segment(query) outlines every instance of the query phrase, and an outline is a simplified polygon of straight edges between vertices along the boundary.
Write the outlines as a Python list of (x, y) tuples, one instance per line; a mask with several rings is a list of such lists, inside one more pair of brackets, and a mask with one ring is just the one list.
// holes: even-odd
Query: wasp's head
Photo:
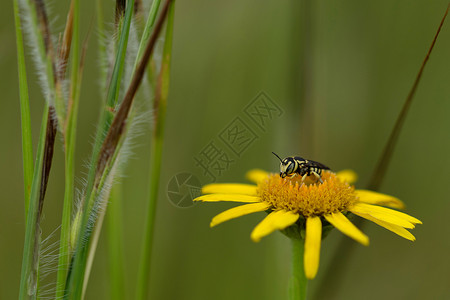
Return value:
[(279, 158), (280, 162), (280, 177), (284, 178), (286, 177), (290, 177), (294, 175), (296, 170), (298, 166), (298, 162), (292, 157), (288, 157), (284, 159), (282, 159), (276, 154), (272, 152), (273, 154)]

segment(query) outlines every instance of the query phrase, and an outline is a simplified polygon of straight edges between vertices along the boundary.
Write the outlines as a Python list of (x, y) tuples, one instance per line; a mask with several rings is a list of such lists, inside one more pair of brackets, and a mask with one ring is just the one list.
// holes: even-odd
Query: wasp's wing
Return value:
[(293, 158), (299, 162), (304, 162), (307, 160), (303, 158), (298, 156), (296, 156)]
[(321, 163), (315, 161), (309, 160), (308, 159), (308, 164), (313, 167), (316, 167), (321, 169), (330, 170), (330, 168)]

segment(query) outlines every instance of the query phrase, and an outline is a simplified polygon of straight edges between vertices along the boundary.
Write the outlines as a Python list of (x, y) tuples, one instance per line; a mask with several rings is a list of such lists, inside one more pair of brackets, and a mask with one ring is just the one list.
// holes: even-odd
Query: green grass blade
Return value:
[[(140, 60), (145, 49), (145, 46), (150, 37), (151, 32), (160, 6), (160, 0), (153, 0), (151, 8), (147, 19), (141, 39), (137, 54), (135, 63), (133, 69), (133, 74), (136, 69), (137, 64)], [(155, 86), (154, 81), (154, 65), (150, 62), (147, 67), (147, 73), (146, 79), (150, 87), (154, 90)]]
[(73, 23), (71, 65), (71, 89), (67, 115), (66, 125), (64, 126), (65, 160), (65, 189), (62, 220), (61, 225), (60, 244), (56, 290), (56, 298), (59, 299), (63, 297), (64, 293), (65, 280), (67, 275), (67, 271), (70, 260), (70, 252), (71, 254), (70, 244), (71, 222), (74, 192), (74, 171), (75, 145), (79, 100), (80, 82), (79, 78), (80, 68), (79, 51), (80, 47), (79, 34), (79, 0), (72, 0)]
[(116, 57), (116, 62), (113, 69), (112, 76), (109, 87), (107, 97), (107, 106), (110, 108), (114, 108), (118, 101), (119, 93), (122, 77), (124, 66), (129, 34), (132, 18), (134, 7), (134, 0), (129, 0), (126, 7), (125, 16), (123, 20), (123, 24), (120, 31), (120, 38), (117, 50)]
[(147, 20), (144, 29), (139, 46), (132, 74), (136, 68), (137, 65), (141, 58), (151, 34), (153, 26), (155, 22), (157, 14), (160, 4), (161, 0), (153, 0)]
[(36, 264), (38, 249), (37, 250), (39, 236), (38, 220), (39, 210), (39, 202), (41, 191), (42, 172), (44, 163), (44, 159), (49, 110), (48, 105), (46, 105), (43, 116), (40, 132), (40, 136), (36, 155), (36, 159), (30, 196), (29, 208), (27, 217), (25, 237), (22, 266), (21, 279), (20, 284), (19, 299), (35, 299), (37, 294), (37, 268)]
[[(121, 205), (118, 201), (121, 193), (120, 186), (114, 185), (110, 193), (110, 199), (109, 204), (100, 197), (96, 197), (94, 207), (101, 207), (92, 211), (90, 220), (96, 220), (93, 232), (90, 236), (91, 242), (87, 255), (86, 269), (84, 282), (87, 283), (94, 259), (96, 249), (102, 228), (103, 221), (105, 216), (107, 203), (109, 207), (108, 212), (112, 209), (113, 219), (113, 230), (108, 230), (108, 234), (113, 234), (109, 241), (116, 246), (113, 251), (114, 255), (111, 259), (115, 259), (111, 276), (116, 279), (112, 284), (116, 294), (112, 294), (111, 297), (123, 296), (118, 299), (124, 299), (123, 282), (123, 259), (121, 247), (122, 247), (122, 217), (120, 211)], [(128, 125), (125, 128), (112, 157), (104, 171), (98, 186), (95, 192), (104, 190), (105, 183), (109, 183), (113, 182), (116, 175), (120, 170), (123, 163), (119, 158), (121, 155), (123, 147), (129, 135), (129, 131), (133, 124), (132, 115), (127, 120)], [(82, 297), (84, 299), (85, 291), (88, 285), (84, 284)], [(116, 204), (111, 204), (112, 200)]]
[(158, 194), (158, 189), (160, 181), (160, 173), (162, 157), (162, 150), (164, 134), (164, 128), (170, 77), (170, 69), (172, 46), (172, 42), (174, 15), (174, 2), (172, 2), (169, 7), (164, 48), (163, 53), (163, 59), (156, 92), (154, 109), (156, 122), (153, 134), (150, 162), (150, 194), (148, 211), (146, 220), (144, 242), (140, 264), (137, 285), (138, 283), (136, 299), (146, 299), (149, 292), (149, 284), (151, 264), (151, 259), (153, 244), (154, 223), (155, 219)]
[(116, 184), (112, 189), (107, 212), (108, 238), (109, 271), (109, 276), (110, 280), (109, 282), (110, 292), (109, 299), (114, 300), (120, 300), (125, 299), (125, 284), (123, 246), (123, 238), (122, 203), (122, 190), (120, 184)]
[(106, 203), (102, 199), (102, 194), (106, 184), (110, 184), (110, 175), (120, 150), (122, 142), (120, 142), (110, 162), (106, 167), (99, 181), (94, 187), (89, 196), (88, 203), (93, 203), (93, 208), (87, 213), (87, 218), (82, 216), (83, 219), (87, 219), (86, 224), (81, 224), (81, 228), (77, 238), (76, 236), (77, 245), (76, 251), (72, 257), (71, 267), (68, 274), (68, 278), (66, 284), (66, 294), (64, 295), (64, 299), (82, 299), (86, 288), (86, 281), (89, 274), (93, 257), (92, 255), (88, 261), (88, 256), (92, 246), (95, 250), (97, 240), (100, 233), (97, 223), (101, 223), (103, 218), (106, 207)]
[(25, 196), (25, 216), (27, 216), (33, 175), (33, 150), (31, 134), (30, 112), (27, 80), (26, 73), (25, 56), (23, 42), (23, 37), (20, 17), (18, 0), (14, 0), (14, 12), (16, 36), (19, 83), (19, 91), (21, 115), (22, 141), (23, 169)]
[(67, 292), (64, 299), (81, 299), (83, 294), (86, 270), (88, 262), (88, 256), (92, 241), (96, 241), (95, 235), (99, 234), (99, 228), (96, 224), (104, 214), (106, 203), (101, 200), (108, 196), (108, 190), (104, 188), (106, 183), (110, 184), (113, 177), (110, 177), (110, 171), (115, 167), (115, 163), (122, 146), (124, 139), (130, 112), (134, 98), (144, 76), (145, 69), (149, 61), (158, 37), (167, 15), (167, 13), (171, 0), (167, 0), (154, 29), (153, 34), (147, 45), (142, 58), (137, 68), (129, 87), (119, 108), (115, 114), (110, 127), (98, 153), (98, 161), (95, 162), (95, 169), (92, 182), (88, 182), (85, 203), (83, 208), (82, 219), (77, 241), (75, 252), (73, 256), (69, 270), (66, 288)]
[(128, 3), (123, 21), (123, 25), (121, 26), (120, 37), (115, 63), (109, 86), (106, 100), (106, 104), (103, 111), (102, 111), (96, 135), (91, 161), (91, 167), (88, 174), (88, 179), (87, 194), (89, 194), (95, 178), (95, 169), (98, 156), (104, 137), (105, 132), (107, 132), (114, 114), (113, 113), (117, 104), (124, 66), (125, 62), (125, 58), (128, 41), (129, 32), (131, 24), (134, 5), (134, 1), (129, 0)]
[(108, 129), (114, 115), (112, 112), (117, 103), (124, 65), (129, 33), (134, 5), (134, 1), (129, 1), (126, 10), (120, 37), (116, 59), (109, 87), (105, 108), (101, 115), (93, 151), (91, 162), (91, 166), (89, 171), (85, 202), (83, 208), (82, 220), (80, 226), (80, 231), (68, 278), (66, 284), (67, 292), (64, 298), (71, 299), (81, 299), (85, 284), (85, 275), (88, 256), (91, 239), (96, 219), (95, 215), (99, 213), (94, 207), (96, 201), (100, 196), (101, 190), (101, 186), (95, 186), (96, 173), (98, 156), (104, 139), (104, 134)]

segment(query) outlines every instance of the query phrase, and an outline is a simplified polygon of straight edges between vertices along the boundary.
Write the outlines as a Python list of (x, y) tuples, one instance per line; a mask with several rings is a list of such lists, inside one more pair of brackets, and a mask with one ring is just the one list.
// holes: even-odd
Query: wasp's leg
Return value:
[(307, 173), (303, 175), (302, 177), (302, 181), (303, 183), (308, 175)]
[(323, 183), (323, 180), (322, 180), (320, 175), (319, 174), (315, 172), (311, 172), (311, 174), (315, 176), (317, 180), (321, 183)]

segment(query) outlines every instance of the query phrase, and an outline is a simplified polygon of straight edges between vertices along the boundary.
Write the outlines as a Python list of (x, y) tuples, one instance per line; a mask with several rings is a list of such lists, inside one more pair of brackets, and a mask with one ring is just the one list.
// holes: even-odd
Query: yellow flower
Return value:
[(413, 242), (415, 238), (407, 229), (413, 229), (416, 224), (421, 224), (420, 220), (398, 211), (380, 206), (388, 206), (394, 208), (404, 208), (403, 203), (395, 197), (367, 190), (356, 190), (351, 184), (356, 181), (357, 176), (353, 171), (347, 170), (341, 171), (336, 174), (328, 171), (322, 174), (323, 184), (308, 181), (302, 182), (300, 177), (282, 178), (277, 174), (273, 174), (260, 170), (252, 170), (247, 173), (247, 178), (258, 185), (242, 184), (210, 184), (203, 187), (202, 191), (205, 195), (198, 197), (195, 201), (215, 202), (220, 201), (227, 201), (249, 203), (224, 211), (213, 218), (210, 225), (212, 227), (234, 218), (257, 212), (265, 211), (269, 213), (254, 229), (251, 234), (251, 239), (257, 242), (263, 237), (277, 230), (282, 230), (291, 237), (293, 231), (298, 237), (302, 236), (305, 240), (304, 253), (304, 269), (307, 279), (313, 279), (316, 275), (318, 270), (322, 235), (322, 229), (333, 226), (346, 235), (366, 246), (369, 244), (369, 238), (350, 222), (346, 216), (349, 212), (371, 221)]

